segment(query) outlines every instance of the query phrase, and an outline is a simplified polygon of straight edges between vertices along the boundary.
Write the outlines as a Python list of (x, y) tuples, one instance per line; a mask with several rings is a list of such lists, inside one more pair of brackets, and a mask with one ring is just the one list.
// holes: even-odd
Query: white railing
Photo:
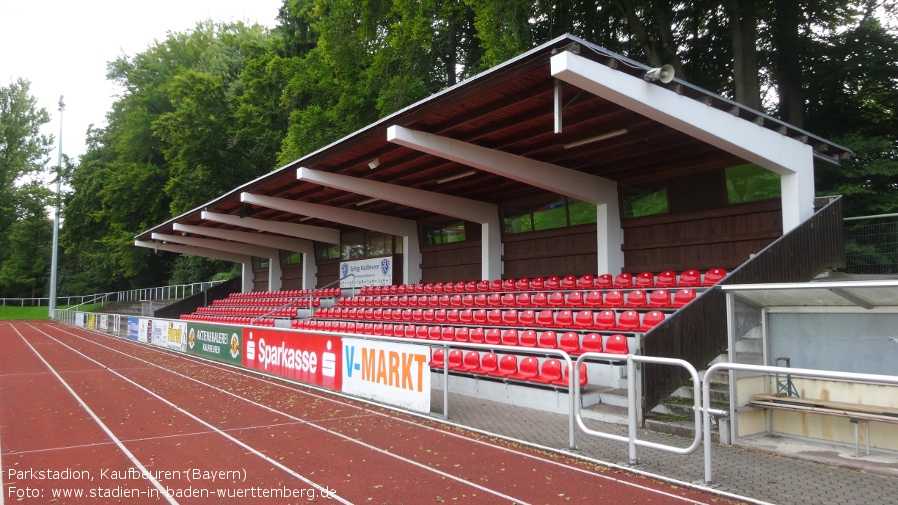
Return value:
[[(57, 306), (78, 306), (99, 301), (112, 302), (118, 302), (152, 300), (176, 300), (184, 298), (205, 290), (224, 281), (212, 281), (178, 285), (172, 285), (159, 287), (141, 288), (114, 292), (98, 293), (86, 295), (57, 296)], [(31, 298), (0, 298), (0, 305), (21, 307), (32, 306), (49, 306), (50, 299), (46, 297), (35, 297)]]

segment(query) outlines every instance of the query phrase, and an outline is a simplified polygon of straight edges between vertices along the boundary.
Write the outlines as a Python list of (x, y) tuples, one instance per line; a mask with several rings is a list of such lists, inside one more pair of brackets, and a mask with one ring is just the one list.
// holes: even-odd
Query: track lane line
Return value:
[[(67, 345), (39, 328), (29, 325), (34, 329), (63, 347), (87, 360), (105, 368), (104, 369), (136, 387), (197, 422), (209, 428), (213, 432), (227, 439), (292, 476), (313, 487), (325, 496), (347, 505), (352, 505), (352, 502), (345, 500), (331, 490), (316, 483), (279, 462), (263, 454), (254, 448), (173, 403), (167, 399), (83, 353)], [(166, 493), (163, 487), (162, 492)]]
[[(316, 394), (290, 387), (281, 380), (268, 380), (264, 374), (258, 374), (241, 368), (237, 369), (226, 365), (197, 358), (193, 356), (144, 344), (141, 349), (147, 349), (160, 356), (175, 358), (193, 364), (227, 372), (242, 377), (252, 377), (258, 381), (283, 388), (288, 391), (328, 401), (341, 406), (349, 407), (452, 437), (536, 461), (606, 480), (688, 503), (699, 504), (707, 503), (636, 483), (597, 473), (525, 452), (464, 436), (458, 433), (416, 423), (406, 419), (338, 400), (330, 396)], [(356, 440), (324, 427), (303, 420), (289, 414), (204, 383), (193, 378), (168, 369), (161, 365), (143, 359), (61, 328), (64, 333), (79, 339), (161, 369), (181, 377), (197, 382), (273, 412), (302, 422), (357, 443), (365, 443)], [(643, 475), (661, 481), (671, 482), (702, 493), (710, 491), (696, 486), (687, 486), (683, 482), (643, 473)], [(562, 453), (559, 455), (610, 468), (614, 466), (606, 463)], [(87, 333), (92, 336), (98, 335), (114, 341), (135, 345), (135, 342), (103, 334)], [(717, 493), (717, 495), (736, 500), (746, 500), (745, 497), (731, 495), (727, 496)], [(386, 454), (399, 458), (403, 457), (386, 450)], [(630, 469), (620, 468), (634, 475), (640, 475)], [(366, 443), (365, 445), (379, 451), (385, 451)], [(457, 427), (471, 431), (477, 431), (461, 426)], [(500, 438), (493, 434), (483, 433), (489, 436)], [(413, 461), (418, 467), (422, 464)], [(131, 367), (136, 369), (144, 367)]]
[(180, 505), (177, 501), (167, 493), (165, 487), (149, 473), (149, 471), (125, 446), (108, 427), (81, 398), (72, 388), (28, 341), (17, 328), (13, 327), (13, 329), (23, 341), (55, 377), (75, 399), (78, 403), (111, 439), (123, 454), (125, 454), (132, 463), (141, 470), (141, 475), (151, 482), (161, 495), (165, 497), (167, 502), (172, 505)]
[[(124, 356), (147, 364), (174, 375), (196, 383), (254, 406), (296, 421), (300, 424), (322, 431), (331, 435), (373, 451), (446, 478), (521, 505), (529, 505), (527, 501), (521, 500), (473, 482), (423, 464), (340, 433), (289, 414), (226, 390), (216, 387), (192, 377), (168, 369), (162, 366), (107, 346), (103, 346), (97, 343), (69, 332), (65, 332), (75, 337)], [(183, 409), (152, 391), (124, 376), (100, 362), (69, 346), (45, 332), (31, 326), (58, 343), (92, 362), (104, 367), (112, 373), (131, 383), (183, 413), (243, 446), (258, 456), (282, 468), (286, 467), (227, 434)], [(307, 483), (314, 485), (311, 481)]]

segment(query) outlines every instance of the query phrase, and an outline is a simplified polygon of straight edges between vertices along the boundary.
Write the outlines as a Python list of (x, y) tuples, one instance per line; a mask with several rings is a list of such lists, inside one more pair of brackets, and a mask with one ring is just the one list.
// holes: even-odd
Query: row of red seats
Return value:
[(207, 306), (205, 307), (199, 307), (194, 314), (219, 315), (252, 316), (261, 316), (265, 315), (273, 317), (282, 317), (293, 318), (297, 316), (297, 308), (284, 308), (273, 310), (277, 307), (241, 307), (219, 306)]
[(378, 307), (405, 308), (409, 307), (456, 308), (596, 308), (679, 308), (693, 300), (697, 296), (694, 288), (683, 288), (672, 293), (667, 289), (657, 289), (649, 291), (639, 289), (626, 292), (621, 290), (601, 291), (564, 291), (528, 293), (511, 293), (435, 295), (370, 295), (339, 298), (337, 307)]
[[(570, 382), (569, 369), (557, 358), (545, 358), (540, 366), (540, 359), (532, 356), (528, 356), (520, 358), (513, 354), (505, 354), (501, 356), (492, 352), (482, 354), (476, 351), (470, 351), (465, 353), (457, 348), (449, 352), (448, 361), (448, 367), (450, 371), (492, 377), (505, 380), (539, 384), (567, 388)], [(445, 353), (442, 348), (432, 350), (432, 358), (429, 364), (434, 371), (444, 370)], [(585, 364), (581, 364), (579, 368), (579, 387), (584, 387), (588, 382), (587, 370)]]
[(267, 298), (288, 299), (307, 296), (322, 297), (336, 297), (341, 296), (342, 292), (341, 288), (336, 287), (331, 288), (315, 289), (291, 290), (263, 291), (256, 291), (237, 293), (232, 293), (229, 297), (246, 298)]
[(386, 324), (341, 322), (321, 322), (298, 320), (292, 326), (296, 329), (302, 329), (348, 333), (356, 333), (403, 338), (452, 342), (464, 342), (552, 349), (560, 349), (571, 354), (578, 354), (582, 352), (603, 352), (603, 348), (609, 352), (628, 353), (627, 337), (619, 333), (607, 336), (594, 332), (583, 335), (575, 331), (557, 332), (553, 330), (542, 331), (492, 328), (455, 326)]
[(256, 326), (275, 327), (275, 320), (271, 318), (258, 318), (242, 316), (224, 315), (196, 314), (185, 314), (180, 316), (181, 320), (238, 325), (247, 326)]
[(539, 310), (528, 309), (521, 311), (514, 309), (460, 309), (365, 309), (332, 307), (320, 309), (316, 312), (316, 319), (337, 319), (349, 321), (378, 322), (423, 323), (518, 327), (539, 327), (592, 329), (612, 331), (644, 332), (652, 328), (664, 320), (666, 315), (656, 309), (643, 314), (634, 310), (625, 310), (619, 314), (613, 310), (592, 311), (588, 309), (576, 311), (547, 309)]
[(678, 274), (673, 271), (663, 271), (656, 276), (653, 272), (643, 272), (639, 274), (622, 273), (615, 276), (611, 274), (557, 277), (545, 278), (541, 277), (485, 281), (471, 281), (426, 283), (383, 286), (367, 286), (360, 289), (360, 295), (408, 294), (476, 293), (481, 292), (524, 291), (589, 289), (638, 288), (665, 288), (711, 286), (723, 279), (727, 274), (726, 269), (714, 268), (702, 274), (699, 270), (690, 269)]
[(279, 306), (288, 304), (295, 307), (308, 307), (310, 304), (314, 307), (319, 307), (321, 303), (321, 297), (302, 297), (294, 299), (259, 297), (260, 298), (250, 297), (227, 297), (229, 298), (217, 299), (212, 302), (212, 306)]

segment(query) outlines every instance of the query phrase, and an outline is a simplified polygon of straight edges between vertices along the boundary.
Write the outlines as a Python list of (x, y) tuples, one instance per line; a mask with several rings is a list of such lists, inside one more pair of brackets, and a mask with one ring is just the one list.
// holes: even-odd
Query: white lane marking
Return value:
[[(462, 478), (388, 451), (294, 416), (220, 388), (215, 387), (199, 380), (168, 369), (161, 366), (115, 349), (92, 342), (76, 335), (72, 334), (73, 336), (136, 360), (143, 362), (177, 376), (197, 383), (255, 406), (297, 421), (303, 424), (379, 453), (455, 481), (494, 495), (520, 505), (529, 505), (529, 503)], [(85, 355), (47, 334), (47, 336), (73, 351), (86, 357)], [(109, 371), (118, 374), (113, 369)]]
[(110, 438), (123, 453), (130, 459), (133, 464), (141, 470), (141, 475), (145, 476), (168, 502), (173, 505), (178, 505), (178, 503), (167, 491), (165, 487), (152, 476), (144, 465), (138, 460), (100, 419), (69, 385), (44, 358), (25, 338), (17, 328), (13, 327), (21, 339), (69, 392), (79, 404), (93, 419)]
[[(212, 431), (224, 437), (291, 475), (320, 491), (323, 495), (348, 505), (352, 503), (335, 494), (328, 488), (323, 487), (279, 462), (269, 457), (205, 421), (138, 383), (107, 367), (106, 369), (111, 373), (140, 389), (194, 420), (207, 427)], [(92, 362), (105, 367), (102, 363), (69, 346), (43, 331), (32, 327), (60, 345)]]

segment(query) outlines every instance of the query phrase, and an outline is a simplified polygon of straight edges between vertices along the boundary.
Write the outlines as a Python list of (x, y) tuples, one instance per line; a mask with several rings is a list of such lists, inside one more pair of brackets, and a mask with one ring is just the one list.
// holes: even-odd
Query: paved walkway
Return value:
[[(762, 450), (715, 445), (712, 450), (714, 488), (723, 492), (748, 497), (758, 501), (781, 504), (898, 504), (898, 464), (892, 455), (883, 462), (877, 462), (875, 456), (863, 456), (870, 463), (867, 470), (833, 464), (840, 456), (832, 449), (815, 450), (793, 444), (790, 451), (794, 454), (807, 452), (821, 461), (814, 461), (770, 453)], [(590, 436), (577, 429), (575, 452), (568, 449), (569, 432), (567, 416), (450, 393), (449, 408), (450, 422), (507, 437), (622, 466), (628, 466), (628, 444)], [(702, 447), (692, 454), (684, 456), (654, 449), (640, 447), (636, 470), (700, 485), (704, 482), (704, 456)], [(639, 439), (685, 448), (692, 440), (640, 429)], [(586, 420), (586, 425), (592, 429), (626, 436), (626, 426)], [(772, 448), (771, 439), (757, 441), (757, 448)], [(433, 400), (442, 408), (442, 391)], [(854, 447), (841, 449), (853, 457)]]

